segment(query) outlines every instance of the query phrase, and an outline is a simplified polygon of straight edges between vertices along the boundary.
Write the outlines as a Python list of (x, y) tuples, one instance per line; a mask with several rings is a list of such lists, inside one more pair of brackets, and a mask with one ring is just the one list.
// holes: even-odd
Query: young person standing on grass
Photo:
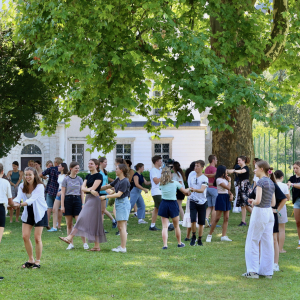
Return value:
[(48, 208), (47, 212), (48, 220), (48, 224), (47, 229), (52, 229), (49, 225), (50, 217), (51, 217), (51, 213), (53, 209), (54, 202), (58, 191), (59, 186), (58, 179), (59, 173), (58, 168), (59, 164), (63, 163), (63, 161), (60, 157), (56, 157), (54, 161), (54, 167), (50, 167), (40, 174), (40, 177), (44, 177), (48, 175), (49, 177), (45, 192), (46, 194), (46, 200)]
[(86, 251), (100, 251), (100, 243), (107, 242), (103, 226), (102, 217), (105, 207), (106, 202), (100, 200), (99, 194), (103, 180), (102, 176), (99, 172), (99, 163), (97, 159), (90, 159), (88, 166), (90, 173), (86, 177), (81, 188), (82, 192), (86, 193), (85, 203), (82, 209), (79, 214), (77, 221), (73, 229), (70, 234), (66, 237), (59, 237), (60, 239), (68, 244), (71, 244), (74, 236), (78, 236), (85, 237), (89, 242), (94, 243), (94, 247)]
[[(103, 179), (103, 186), (108, 184), (108, 181), (112, 182), (113, 180), (109, 178), (108, 179), (108, 174), (105, 168), (106, 168), (107, 164), (107, 159), (104, 157), (100, 157), (99, 159), (100, 169), (99, 173), (102, 175)], [(117, 222), (107, 209), (108, 202), (108, 198), (106, 202), (106, 207), (104, 213), (102, 217), (102, 221), (104, 222), (104, 214), (107, 215), (112, 222), (112, 228), (116, 228), (117, 226)], [(100, 195), (107, 195), (107, 192), (105, 191), (100, 191)]]
[[(278, 217), (279, 229), (279, 253), (286, 253), (286, 252), (283, 248), (285, 240), (285, 225), (288, 221), (286, 204), (285, 203), (283, 207), (280, 211), (278, 207), (278, 213), (279, 213)], [(291, 200), (290, 199), (290, 192), (288, 187), (287, 184), (283, 183), (284, 177), (284, 173), (280, 170), (278, 170), (274, 172), (277, 184), (281, 190), (283, 194), (285, 194), (287, 201)]]
[[(22, 232), (25, 248), (29, 258), (27, 262), (22, 265), (22, 268), (31, 268), (36, 269), (40, 268), (40, 261), (42, 253), (43, 245), (41, 235), (42, 237), (43, 227), (46, 227), (48, 223), (47, 216), (47, 206), (45, 201), (44, 192), (44, 186), (40, 179), (38, 174), (35, 168), (31, 167), (27, 167), (24, 171), (24, 177), (23, 182), (24, 183), (20, 184), (17, 196), (14, 201), (20, 203), (22, 199), (24, 201), (19, 205), (24, 207), (24, 210), (21, 219), (23, 223), (22, 226)], [(33, 253), (33, 249), (32, 244), (30, 240), (31, 232), (33, 227), (35, 227), (34, 234), (35, 242), (35, 246), (36, 258), (34, 261)]]
[(144, 200), (141, 194), (143, 192), (148, 193), (149, 191), (148, 189), (143, 187), (142, 184), (150, 185), (151, 183), (146, 180), (142, 174), (144, 170), (144, 164), (140, 163), (138, 163), (135, 167), (136, 171), (134, 175), (133, 176), (133, 188), (131, 189), (130, 196), (131, 210), (136, 204), (137, 206), (138, 225), (139, 224), (145, 224), (149, 223), (144, 220), (145, 216), (145, 210), (146, 206), (145, 205)]
[[(13, 199), (17, 196), (18, 188), (18, 187), (22, 180), (23, 176), (23, 171), (20, 171), (19, 168), (19, 163), (16, 161), (15, 160), (12, 164), (12, 170), (11, 170), (7, 173), (7, 177), (10, 179), (11, 191), (12, 195), (12, 199)], [(20, 209), (19, 206), (16, 210), (16, 222), (19, 222)], [(11, 207), (10, 212), (10, 223), (14, 222), (13, 221), (13, 211), (14, 211)]]
[(217, 169), (216, 167), (217, 163), (217, 158), (214, 154), (210, 154), (212, 155), (209, 155), (208, 160), (210, 164), (205, 170), (205, 176), (208, 177), (209, 185), (206, 192), (207, 201), (206, 218), (206, 223), (205, 227), (210, 227), (209, 217), (211, 213), (211, 223), (213, 222), (216, 216), (215, 207), (216, 200), (218, 195), (217, 187), (215, 186), (214, 185), (215, 177)]
[[(81, 211), (84, 204), (84, 193), (82, 190), (83, 181), (81, 177), (77, 176), (78, 172), (79, 174), (80, 167), (78, 162), (70, 162), (70, 170), (67, 175), (64, 179), (61, 185), (61, 210), (64, 214), (66, 220), (67, 230), (68, 236), (72, 232), (73, 228), (73, 217), (77, 221), (79, 215)], [(81, 237), (83, 242), (83, 248), (87, 251), (89, 248), (85, 237)], [(74, 249), (73, 238), (72, 238), (70, 243), (66, 250), (70, 250)]]
[(117, 179), (109, 184), (102, 187), (101, 190), (105, 190), (109, 189), (113, 187), (116, 192), (109, 195), (101, 196), (100, 199), (102, 200), (106, 200), (106, 198), (115, 198), (116, 217), (118, 229), (119, 229), (121, 241), (121, 245), (115, 248), (111, 250), (115, 252), (127, 253), (126, 247), (127, 237), (127, 222), (129, 218), (130, 210), (131, 206), (129, 201), (130, 189), (130, 183), (128, 179), (128, 169), (126, 164), (119, 164), (116, 168)]
[(298, 237), (299, 241), (298, 242), (298, 246), (296, 249), (300, 250), (300, 161), (295, 161), (297, 162), (294, 162), (293, 168), (295, 175), (291, 176), (288, 181), (288, 187), (291, 188), (292, 186), (292, 198), (294, 206), (294, 217), (296, 222)]
[[(182, 170), (179, 162), (175, 161), (173, 164), (173, 169), (174, 173), (172, 173), (172, 179), (179, 182), (184, 188), (184, 184), (185, 176)], [(182, 225), (184, 216), (184, 212), (182, 207), (182, 203), (185, 197), (185, 195), (179, 190), (178, 189), (176, 195), (179, 208), (179, 213), (182, 221), (179, 221), (179, 224)]]
[(212, 236), (212, 232), (213, 234), (215, 228), (223, 213), (223, 217), (224, 219), (222, 229), (222, 234), (221, 241), (227, 241), (231, 242), (232, 240), (226, 235), (227, 231), (229, 218), (229, 214), (231, 209), (230, 197), (229, 193), (231, 194), (230, 189), (231, 191), (231, 178), (227, 175), (225, 166), (221, 165), (222, 166), (218, 166), (215, 177), (214, 185), (217, 187), (218, 195), (216, 201), (215, 208), (216, 212), (216, 216), (211, 226), (209, 235), (207, 237), (206, 242), (211, 242)]
[(208, 178), (202, 173), (203, 167), (204, 169), (205, 164), (203, 160), (199, 160), (195, 162), (195, 173), (191, 173), (188, 178), (188, 184), (191, 192), (190, 201), (190, 212), (192, 227), (192, 238), (190, 243), (191, 247), (196, 245), (196, 229), (197, 213), (198, 215), (198, 222), (199, 226), (198, 233), (198, 239), (197, 246), (203, 246), (202, 242), (203, 228), (204, 230), (206, 211), (206, 201), (207, 203), (206, 194), (206, 190), (208, 186)]
[(184, 194), (189, 195), (189, 189), (184, 189), (181, 184), (177, 181), (172, 181), (172, 174), (170, 168), (163, 168), (159, 187), (162, 192), (162, 199), (159, 208), (158, 215), (161, 216), (162, 226), (163, 226), (162, 233), (163, 243), (164, 245), (162, 249), (164, 250), (167, 249), (168, 234), (169, 218), (172, 218), (173, 223), (178, 244), (177, 247), (182, 248), (180, 247), (185, 247), (185, 244), (181, 242), (181, 233), (179, 225), (179, 206), (176, 197), (177, 190), (179, 190)]
[(251, 191), (251, 185), (249, 181), (249, 169), (247, 165), (250, 161), (248, 157), (244, 156), (239, 156), (238, 159), (238, 164), (240, 168), (239, 170), (227, 170), (228, 173), (234, 173), (238, 175), (238, 193), (236, 206), (241, 207), (242, 213), (242, 220), (240, 224), (237, 226), (246, 226), (246, 210), (251, 213), (252, 211), (251, 206), (250, 208), (247, 200)]
[[(61, 163), (60, 165), (59, 163), (58, 170), (59, 173), (58, 178), (58, 182), (59, 186), (58, 191), (53, 207), (53, 227), (47, 232), (57, 232), (57, 229), (61, 230), (62, 212), (60, 208), (61, 206), (61, 195), (62, 183), (68, 173), (68, 167), (66, 163)], [(58, 229), (57, 228), (56, 229), (58, 223)]]
[[(274, 216), (271, 205), (272, 206), (276, 205), (275, 194), (275, 186), (273, 181), (269, 177), (270, 165), (265, 161), (260, 161), (256, 163), (254, 173), (261, 179), (257, 182), (256, 195), (255, 200), (249, 199), (249, 204), (254, 206), (250, 219), (250, 224), (248, 230), (245, 248), (245, 253), (247, 272), (242, 275), (243, 277), (258, 279), (260, 274), (268, 278), (272, 278), (273, 273), (274, 255), (273, 230), (274, 224)], [(259, 251), (259, 243), (261, 247), (261, 251)]]

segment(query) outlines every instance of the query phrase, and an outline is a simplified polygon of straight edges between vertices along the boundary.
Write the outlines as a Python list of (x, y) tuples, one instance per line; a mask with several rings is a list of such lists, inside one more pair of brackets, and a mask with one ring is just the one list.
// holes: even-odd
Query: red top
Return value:
[[(215, 174), (217, 169), (216, 167), (212, 166), (208, 166), (205, 170), (205, 174)], [(212, 178), (208, 178), (209, 184), (213, 184), (215, 179), (213, 176)], [(218, 188), (212, 185), (209, 185), (209, 188), (213, 188), (217, 189)]]

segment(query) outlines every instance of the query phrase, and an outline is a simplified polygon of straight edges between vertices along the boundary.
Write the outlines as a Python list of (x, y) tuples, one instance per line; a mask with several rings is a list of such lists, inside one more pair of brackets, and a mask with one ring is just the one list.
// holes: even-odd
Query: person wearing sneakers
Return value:
[(212, 224), (216, 216), (215, 207), (216, 200), (218, 195), (218, 191), (216, 186), (214, 186), (215, 177), (217, 169), (216, 167), (217, 163), (217, 158), (214, 154), (210, 154), (212, 155), (209, 155), (208, 160), (210, 164), (205, 170), (205, 176), (209, 178), (208, 179), (209, 185), (206, 192), (207, 202), (206, 216), (205, 223), (205, 227), (210, 227), (209, 217), (211, 213), (211, 222)]
[(120, 234), (121, 241), (121, 245), (116, 248), (113, 248), (112, 251), (116, 252), (127, 253), (126, 247), (127, 239), (127, 220), (128, 222), (131, 207), (130, 202), (128, 198), (130, 194), (130, 183), (128, 179), (129, 171), (126, 164), (120, 164), (116, 166), (116, 173), (117, 177), (114, 181), (107, 185), (102, 186), (101, 190), (107, 190), (113, 187), (115, 189), (115, 193), (111, 193), (108, 195), (104, 195), (99, 198), (104, 201), (107, 198), (114, 198), (115, 200), (116, 216), (117, 224)]
[[(255, 165), (255, 173), (260, 179), (257, 183), (255, 200), (253, 199), (248, 199), (250, 205), (254, 207), (250, 219), (250, 224), (248, 230), (245, 247), (245, 255), (247, 272), (241, 275), (247, 278), (251, 278), (258, 279), (260, 274), (261, 275), (271, 279), (273, 274), (274, 254), (273, 234), (274, 218), (272, 207), (276, 204), (275, 195), (275, 184), (269, 177), (270, 165), (265, 161), (258, 161)], [(261, 245), (261, 251), (258, 250)]]
[(297, 162), (294, 162), (293, 168), (295, 175), (291, 176), (288, 181), (288, 187), (291, 188), (292, 186), (292, 198), (294, 206), (294, 217), (296, 222), (298, 237), (299, 240), (297, 249), (300, 250), (300, 161), (295, 161)]
[(223, 213), (223, 217), (224, 219), (222, 229), (222, 234), (221, 241), (232, 241), (226, 234), (228, 226), (229, 214), (231, 208), (230, 197), (229, 193), (231, 194), (230, 189), (231, 191), (231, 178), (227, 175), (225, 166), (221, 165), (222, 166), (218, 166), (215, 177), (214, 185), (217, 187), (218, 195), (215, 206), (216, 216), (211, 225), (210, 233), (207, 237), (206, 242), (211, 242), (213, 232), (215, 228)]
[(177, 181), (172, 181), (172, 174), (170, 168), (164, 168), (162, 171), (159, 189), (162, 191), (162, 200), (160, 204), (158, 214), (161, 218), (163, 228), (162, 233), (163, 243), (164, 245), (162, 249), (165, 250), (169, 247), (167, 247), (168, 234), (169, 218), (172, 218), (173, 224), (175, 228), (175, 233), (178, 243), (177, 247), (182, 248), (180, 247), (185, 247), (185, 244), (181, 242), (181, 233), (179, 225), (179, 206), (177, 200), (176, 194), (177, 190), (181, 191), (184, 195), (189, 195), (189, 189), (184, 189), (182, 185)]
[(142, 174), (144, 170), (144, 164), (140, 163), (138, 163), (135, 167), (136, 171), (133, 176), (132, 179), (133, 179), (133, 183), (132, 188), (130, 192), (130, 196), (131, 210), (135, 205), (136, 203), (137, 207), (138, 224), (145, 224), (149, 223), (144, 220), (145, 216), (145, 208), (146, 208), (143, 197), (142, 198), (141, 192), (143, 191), (148, 194), (149, 190), (148, 189), (143, 187), (143, 184), (148, 185), (152, 184), (146, 180)]
[[(67, 230), (68, 236), (72, 232), (73, 228), (73, 217), (77, 221), (79, 215), (81, 211), (84, 204), (84, 193), (81, 188), (83, 182), (82, 178), (77, 175), (80, 169), (79, 162), (71, 162), (69, 167), (70, 169), (63, 181), (61, 185), (61, 209), (64, 214), (66, 220)], [(83, 244), (83, 248), (87, 251), (89, 248), (85, 237), (81, 237)], [(74, 249), (73, 238), (66, 250), (70, 250)]]
[(188, 185), (190, 189), (191, 193), (190, 200), (190, 214), (192, 226), (192, 238), (190, 243), (191, 247), (196, 245), (196, 229), (197, 213), (198, 215), (198, 223), (199, 225), (198, 234), (199, 232), (197, 246), (203, 246), (202, 242), (203, 228), (204, 230), (206, 211), (206, 203), (207, 201), (206, 196), (206, 192), (208, 185), (208, 178), (202, 173), (203, 167), (204, 169), (205, 164), (203, 160), (199, 160), (195, 162), (195, 167), (194, 172), (190, 173), (188, 180)]

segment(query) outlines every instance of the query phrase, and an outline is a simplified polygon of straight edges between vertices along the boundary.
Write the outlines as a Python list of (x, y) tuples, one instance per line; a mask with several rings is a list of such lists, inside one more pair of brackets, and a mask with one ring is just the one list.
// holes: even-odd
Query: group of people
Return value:
[[(160, 230), (156, 225), (157, 216), (161, 217), (162, 227), (163, 251), (168, 249), (168, 232), (175, 230), (178, 249), (186, 246), (181, 240), (180, 224), (188, 229), (185, 240), (189, 242), (190, 246), (203, 246), (202, 238), (205, 227), (211, 227), (205, 241), (211, 243), (213, 233), (223, 214), (223, 220), (221, 241), (232, 242), (227, 235), (229, 215), (233, 198), (230, 174), (235, 174), (236, 198), (233, 205), (241, 208), (242, 216), (240, 226), (246, 226), (246, 211), (252, 213), (246, 241), (245, 252), (247, 271), (243, 276), (250, 278), (257, 278), (261, 275), (271, 278), (274, 271), (279, 271), (279, 253), (286, 252), (283, 248), (287, 218), (286, 201), (290, 199), (289, 187), (293, 192), (294, 211), (299, 239), (298, 250), (300, 246), (300, 162), (295, 162), (294, 167), (295, 175), (290, 178), (287, 185), (283, 183), (283, 173), (278, 169), (275, 173), (267, 162), (259, 159), (254, 160), (254, 184), (250, 183), (249, 159), (244, 156), (239, 156), (233, 169), (228, 169), (222, 165), (217, 166), (217, 157), (211, 154), (208, 159), (210, 164), (206, 169), (204, 160), (193, 161), (184, 174), (178, 162), (174, 162), (173, 169), (163, 166), (162, 156), (157, 155), (152, 158), (153, 167), (150, 171), (150, 183), (143, 177), (144, 166), (141, 162), (135, 166), (135, 170), (131, 169), (132, 163), (121, 158), (115, 158), (116, 179), (109, 178), (106, 169), (107, 161), (105, 157), (90, 160), (88, 164), (89, 173), (84, 180), (77, 175), (80, 169), (78, 162), (71, 162), (69, 167), (58, 157), (52, 162), (47, 162), (47, 169), (43, 172), (39, 161), (25, 168), (24, 173), (18, 170), (18, 162), (13, 162), (13, 170), (7, 173), (8, 180), (2, 178), (4, 174), (3, 165), (0, 163), (0, 243), (5, 225), (6, 207), (17, 210), (16, 215), (17, 221), (20, 206), (25, 207), (22, 216), (22, 233), (28, 259), (21, 267), (39, 269), (42, 252), (42, 235), (43, 227), (47, 227), (49, 232), (56, 232), (60, 226), (62, 215), (65, 216), (68, 236), (59, 238), (68, 245), (67, 250), (74, 249), (73, 238), (80, 235), (85, 251), (100, 251), (100, 244), (106, 242), (106, 233), (103, 226), (104, 214), (110, 218), (114, 229), (117, 225), (121, 244), (111, 251), (125, 253), (127, 240), (127, 223), (130, 212), (134, 207), (139, 224), (145, 224), (145, 205), (142, 192), (150, 192), (145, 186), (151, 185), (151, 193), (154, 204), (149, 230), (154, 231)], [(35, 260), (30, 237), (33, 226), (36, 248)], [(114, 199), (113, 215), (106, 209), (110, 199)], [(182, 203), (187, 195), (186, 212), (183, 211)], [(53, 212), (53, 227), (49, 227), (51, 212)], [(95, 243), (90, 250), (88, 243)], [(188, 188), (184, 187), (187, 180)], [(73, 217), (76, 223), (73, 227)]]

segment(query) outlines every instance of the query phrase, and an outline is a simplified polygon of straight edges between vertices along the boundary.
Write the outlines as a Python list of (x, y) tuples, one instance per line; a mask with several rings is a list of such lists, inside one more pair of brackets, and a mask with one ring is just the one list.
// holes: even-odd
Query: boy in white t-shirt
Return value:
[(195, 172), (190, 173), (188, 180), (188, 184), (191, 192), (190, 201), (190, 214), (192, 226), (192, 238), (190, 243), (191, 247), (196, 245), (196, 229), (197, 213), (198, 215), (199, 232), (197, 246), (203, 246), (202, 242), (203, 228), (204, 230), (206, 211), (206, 201), (207, 203), (206, 194), (206, 190), (208, 186), (208, 178), (202, 173), (203, 167), (204, 169), (205, 164), (203, 160), (199, 160), (195, 162)]

